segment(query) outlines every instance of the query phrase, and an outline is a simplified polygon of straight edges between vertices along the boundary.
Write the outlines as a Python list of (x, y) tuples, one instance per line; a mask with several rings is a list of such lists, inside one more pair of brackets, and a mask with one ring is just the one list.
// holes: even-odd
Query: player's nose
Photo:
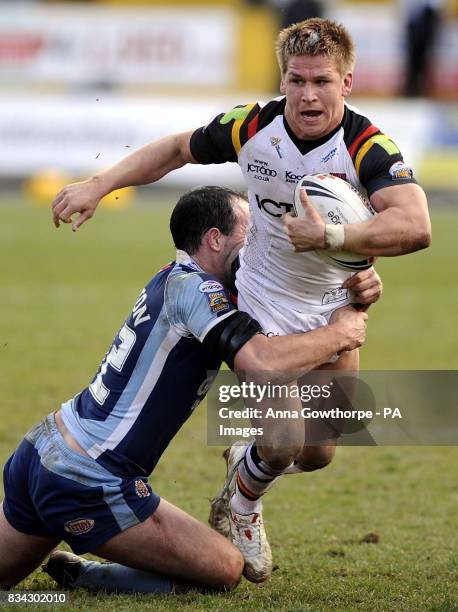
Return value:
[(308, 102), (314, 101), (316, 98), (316, 89), (313, 83), (305, 83), (302, 90), (302, 97), (303, 101)]

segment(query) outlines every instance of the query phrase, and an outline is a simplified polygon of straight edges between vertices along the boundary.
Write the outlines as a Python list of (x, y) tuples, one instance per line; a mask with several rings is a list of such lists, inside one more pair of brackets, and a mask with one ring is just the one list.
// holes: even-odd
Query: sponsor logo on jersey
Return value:
[(306, 175), (305, 173), (300, 175), (293, 173), (292, 171), (286, 170), (285, 173), (285, 181), (288, 183), (296, 183), (300, 180)]
[(389, 168), (389, 173), (393, 180), (400, 179), (411, 179), (413, 176), (413, 170), (402, 161), (398, 161)]
[(282, 159), (281, 149), (280, 148), (279, 143), (281, 142), (281, 138), (279, 137), (272, 136), (271, 138), (270, 136), (270, 142), (271, 144), (275, 149), (280, 159)]
[(210, 293), (212, 292), (224, 290), (224, 288), (220, 282), (213, 280), (209, 280), (202, 282), (199, 286), (199, 291), (203, 293)]
[(333, 289), (326, 291), (323, 295), (322, 300), (322, 304), (325, 305), (335, 302), (343, 301), (348, 298), (348, 290), (341, 287), (339, 288)]
[(321, 162), (324, 163), (326, 163), (332, 159), (335, 155), (337, 151), (337, 147), (335, 147), (324, 156), (321, 158)]
[(259, 209), (274, 217), (279, 218), (284, 214), (293, 210), (293, 204), (284, 202), (277, 202), (269, 198), (261, 199), (259, 195), (255, 194), (257, 204)]
[[(277, 175), (277, 171), (273, 169), (267, 167), (266, 162), (261, 162), (259, 163), (247, 163), (247, 172), (250, 174), (254, 174), (253, 178), (259, 180), (265, 181), (269, 182), (270, 178), (275, 178)], [(260, 160), (255, 160), (257, 162)]]
[(217, 291), (215, 292), (207, 293), (205, 294), (208, 300), (211, 311), (215, 313), (219, 313), (230, 310), (231, 308), (228, 298), (224, 291)]
[(147, 486), (143, 481), (144, 480), (137, 479), (139, 480), (135, 480), (135, 491), (138, 497), (145, 498), (145, 497), (149, 497), (151, 493)]
[(90, 531), (94, 527), (95, 523), (94, 519), (85, 518), (73, 519), (75, 520), (67, 521), (64, 525), (65, 531), (74, 535), (81, 535)]

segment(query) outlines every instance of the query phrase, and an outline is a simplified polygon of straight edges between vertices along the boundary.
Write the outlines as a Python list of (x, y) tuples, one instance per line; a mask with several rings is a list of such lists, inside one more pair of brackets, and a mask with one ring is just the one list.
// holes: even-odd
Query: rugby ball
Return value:
[[(368, 199), (366, 198), (350, 184), (338, 177), (332, 175), (317, 174), (304, 176), (298, 183), (294, 195), (294, 210), (297, 217), (304, 217), (304, 212), (300, 197), (300, 188), (305, 187), (310, 202), (326, 224), (350, 224), (368, 220), (376, 214)], [(329, 264), (344, 270), (357, 271), (370, 268), (374, 262), (374, 257), (343, 251), (316, 250), (316, 253)]]

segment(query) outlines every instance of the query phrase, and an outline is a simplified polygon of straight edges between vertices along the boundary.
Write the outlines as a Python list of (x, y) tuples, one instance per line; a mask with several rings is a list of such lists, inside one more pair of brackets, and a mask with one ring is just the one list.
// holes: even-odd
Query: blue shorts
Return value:
[(117, 534), (145, 520), (154, 513), (158, 506), (160, 499), (152, 490), (145, 477), (122, 478), (112, 474), (94, 460), (79, 454), (68, 447), (56, 426), (53, 412), (28, 432), (4, 467), (4, 482), (5, 496), (3, 508), (7, 520), (14, 528), (23, 533), (62, 539), (67, 542), (75, 553), (80, 554), (92, 551), (105, 543)]

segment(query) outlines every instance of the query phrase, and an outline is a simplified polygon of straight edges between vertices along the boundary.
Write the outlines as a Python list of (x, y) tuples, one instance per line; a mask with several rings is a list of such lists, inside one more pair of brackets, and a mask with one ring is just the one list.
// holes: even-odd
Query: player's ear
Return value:
[(344, 97), (348, 96), (351, 92), (352, 89), (353, 75), (350, 71), (344, 77), (342, 83), (342, 94)]
[(221, 251), (223, 246), (222, 241), (222, 235), (221, 231), (217, 228), (213, 227), (208, 230), (205, 234), (204, 239), (210, 249), (214, 251)]
[(282, 75), (280, 83), (280, 93), (284, 95), (286, 94), (286, 86), (285, 77)]

